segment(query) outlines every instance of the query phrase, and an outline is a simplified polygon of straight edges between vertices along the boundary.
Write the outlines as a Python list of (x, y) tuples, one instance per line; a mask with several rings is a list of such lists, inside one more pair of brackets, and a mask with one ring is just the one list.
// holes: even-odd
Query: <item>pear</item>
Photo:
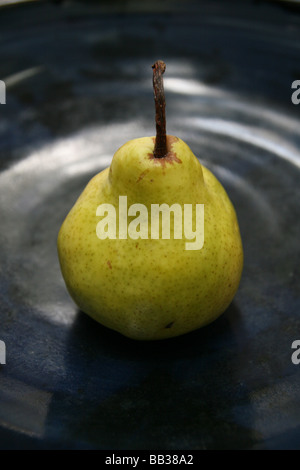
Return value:
[[(160, 60), (153, 65), (153, 77), (156, 111), (156, 136), (139, 138), (128, 142), (116, 152), (109, 167), (92, 178), (65, 219), (58, 234), (58, 253), (62, 274), (70, 295), (81, 310), (103, 325), (135, 340), (157, 340), (181, 335), (209, 324), (221, 315), (232, 301), (239, 286), (243, 265), (243, 250), (239, 227), (235, 210), (223, 187), (211, 172), (201, 164), (186, 143), (179, 138), (165, 134), (165, 106), (162, 77), (166, 65)], [(152, 210), (164, 204), (169, 209), (170, 218), (166, 237), (162, 237), (162, 228), (153, 236), (154, 217)], [(202, 230), (196, 231), (197, 215), (203, 223)], [(197, 232), (199, 236), (198, 244), (190, 237)], [(176, 217), (171, 208), (179, 210)], [(184, 211), (189, 208), (189, 219)]]

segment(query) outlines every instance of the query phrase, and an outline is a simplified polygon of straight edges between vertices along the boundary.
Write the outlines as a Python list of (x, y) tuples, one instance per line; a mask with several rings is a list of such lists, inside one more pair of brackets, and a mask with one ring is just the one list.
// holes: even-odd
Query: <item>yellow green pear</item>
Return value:
[(105, 326), (136, 340), (154, 340), (168, 338), (184, 334), (210, 323), (222, 314), (230, 304), (239, 286), (243, 264), (243, 249), (235, 210), (223, 187), (208, 169), (203, 166), (184, 142), (177, 137), (166, 135), (162, 75), (166, 66), (159, 60), (154, 65), (154, 86), (156, 110), (156, 137), (139, 138), (126, 143), (115, 153), (110, 167), (95, 176), (88, 184), (63, 223), (58, 236), (58, 253), (62, 274), (70, 295), (81, 310)]

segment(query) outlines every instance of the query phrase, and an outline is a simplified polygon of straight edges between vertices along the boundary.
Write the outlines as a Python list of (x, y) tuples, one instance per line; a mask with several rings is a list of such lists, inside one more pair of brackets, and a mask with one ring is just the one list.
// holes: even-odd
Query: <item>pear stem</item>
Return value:
[(155, 104), (155, 110), (156, 132), (156, 138), (154, 152), (154, 158), (162, 158), (166, 156), (167, 152), (166, 125), (165, 104), (165, 100), (163, 80), (162, 76), (165, 71), (166, 67), (165, 63), (161, 60), (157, 60), (152, 66), (153, 70), (153, 84)]

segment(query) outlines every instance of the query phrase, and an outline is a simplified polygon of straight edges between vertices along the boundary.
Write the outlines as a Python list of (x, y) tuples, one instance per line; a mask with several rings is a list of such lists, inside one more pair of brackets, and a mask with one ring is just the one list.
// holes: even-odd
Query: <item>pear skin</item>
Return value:
[[(232, 301), (240, 283), (243, 265), (243, 248), (236, 214), (233, 206), (223, 187), (210, 171), (202, 165), (187, 145), (177, 137), (167, 136), (167, 155), (163, 158), (154, 158), (155, 137), (140, 138), (128, 142), (116, 152), (109, 167), (92, 178), (65, 219), (58, 234), (58, 253), (62, 274), (71, 297), (81, 310), (103, 325), (135, 340), (156, 340), (178, 336), (207, 325), (221, 315)], [(148, 238), (98, 239), (95, 229), (100, 218), (95, 215), (99, 204), (111, 204), (118, 208), (120, 194), (127, 196), (128, 206), (138, 203), (145, 204), (150, 214), (151, 204), (180, 204), (183, 210), (185, 204), (204, 204), (204, 244), (200, 250), (186, 250), (186, 238), (174, 239), (174, 223), (170, 223), (170, 239), (152, 239), (150, 223)], [(116, 209), (116, 223), (119, 227), (119, 215)]]

